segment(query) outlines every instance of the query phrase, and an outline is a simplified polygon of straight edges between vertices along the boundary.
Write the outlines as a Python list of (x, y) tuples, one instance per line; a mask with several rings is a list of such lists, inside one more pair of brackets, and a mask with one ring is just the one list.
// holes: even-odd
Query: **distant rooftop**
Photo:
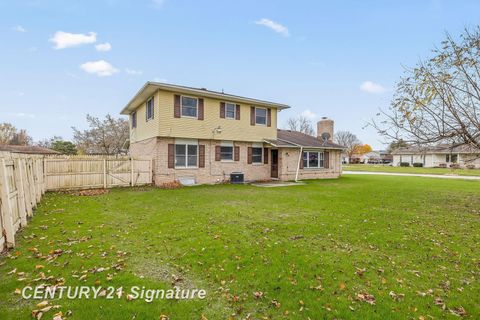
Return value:
[(34, 154), (60, 154), (60, 153), (54, 150), (37, 146), (14, 145), (10, 145), (0, 144), (0, 151), (6, 151), (15, 153)]

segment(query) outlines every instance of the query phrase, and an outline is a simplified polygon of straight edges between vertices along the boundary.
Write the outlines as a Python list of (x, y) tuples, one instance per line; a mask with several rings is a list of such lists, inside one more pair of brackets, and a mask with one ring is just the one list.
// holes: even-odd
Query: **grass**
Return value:
[[(365, 176), (347, 176), (340, 179), (310, 181), (306, 185), (283, 188), (261, 188), (250, 186), (228, 185), (190, 187), (174, 190), (146, 189), (115, 189), (101, 196), (80, 196), (57, 193), (47, 193), (28, 227), (19, 233), (17, 247), (6, 256), (0, 258), (0, 319), (28, 319), (39, 300), (25, 300), (13, 292), (29, 284), (63, 282), (67, 285), (111, 286), (127, 288), (136, 285), (152, 289), (171, 288), (173, 283), (186, 288), (204, 288), (208, 298), (184, 301), (158, 300), (148, 303), (140, 299), (128, 301), (125, 296), (120, 299), (61, 300), (52, 302), (62, 307), (43, 316), (47, 319), (60, 310), (65, 314), (71, 310), (71, 319), (158, 319), (162, 314), (174, 319), (419, 319), (458, 319), (455, 312), (473, 320), (480, 317), (480, 249), (480, 183), (475, 181), (445, 180), (411, 177)], [(62, 249), (63, 253), (50, 261), (41, 258), (56, 249)], [(34, 282), (42, 274), (53, 279)], [(263, 296), (256, 298), (253, 292), (261, 292)], [(100, 267), (110, 269), (94, 273)], [(7, 274), (16, 268), (16, 273)]]
[(351, 164), (347, 165), (343, 165), (343, 171), (362, 171), (377, 172), (400, 173), (408, 173), (427, 174), (450, 175), (473, 176), (480, 176), (480, 169), (462, 169), (440, 168), (434, 168), (412, 167), (396, 167), (384, 165), (357, 164), (356, 164)]

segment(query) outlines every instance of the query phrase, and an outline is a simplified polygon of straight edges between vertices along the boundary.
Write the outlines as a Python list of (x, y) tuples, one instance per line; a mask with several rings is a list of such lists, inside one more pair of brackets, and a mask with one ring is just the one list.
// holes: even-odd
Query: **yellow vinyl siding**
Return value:
[[(164, 137), (176, 137), (202, 139), (211, 139), (241, 141), (261, 141), (264, 139), (276, 139), (277, 117), (277, 109), (271, 107), (271, 127), (257, 125), (253, 126), (250, 125), (250, 109), (251, 105), (240, 104), (240, 120), (228, 119), (220, 118), (220, 100), (209, 98), (204, 98), (204, 120), (188, 118), (174, 118), (174, 92), (158, 91), (158, 100), (160, 104), (160, 112), (155, 114), (156, 120), (158, 114), (160, 125), (158, 135)], [(212, 131), (220, 125), (223, 132), (213, 135)], [(234, 100), (225, 100), (225, 102), (237, 103)]]
[(154, 118), (146, 121), (146, 100), (142, 103), (136, 108), (137, 116), (137, 127), (132, 129), (131, 114), (129, 118), (130, 126), (130, 141), (131, 143), (139, 141), (158, 136), (159, 128), (159, 121), (160, 111), (159, 104), (158, 91), (154, 95)]

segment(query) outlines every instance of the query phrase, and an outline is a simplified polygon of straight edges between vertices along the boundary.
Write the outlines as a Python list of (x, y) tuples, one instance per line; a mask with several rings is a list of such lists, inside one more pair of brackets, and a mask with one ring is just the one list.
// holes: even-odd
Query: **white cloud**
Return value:
[(301, 117), (302, 116), (310, 120), (314, 120), (317, 116), (317, 114), (308, 109), (304, 111), (301, 113)]
[(273, 21), (269, 19), (263, 18), (255, 22), (255, 24), (264, 26), (286, 37), (288, 37), (290, 34), (288, 28), (279, 23)]
[(167, 0), (152, 0), (153, 7), (154, 7), (158, 9), (162, 8), (166, 1)]
[(107, 42), (105, 43), (95, 45), (96, 50), (98, 51), (105, 52), (110, 51), (112, 47), (110, 43)]
[(143, 71), (139, 70), (132, 69), (126, 68), (125, 71), (127, 74), (132, 75), (142, 75), (143, 73)]
[(380, 94), (386, 91), (386, 89), (381, 85), (377, 83), (375, 83), (371, 81), (366, 81), (361, 84), (360, 89), (365, 92), (370, 93), (376, 94)]
[(19, 25), (18, 25), (14, 27), (13, 26), (12, 30), (18, 32), (23, 33), (27, 31), (23, 26)]
[(101, 77), (106, 76), (110, 76), (118, 72), (119, 72), (119, 70), (113, 67), (111, 64), (104, 60), (99, 60), (97, 61), (93, 61), (87, 62), (81, 65), (80, 64), (80, 68), (84, 70), (86, 72), (92, 74), (94, 74)]
[(56, 45), (53, 47), (56, 49), (61, 49), (78, 46), (85, 44), (95, 43), (97, 34), (94, 32), (90, 32), (87, 34), (77, 34), (60, 31), (57, 31), (52, 38), (48, 40)]
[(35, 118), (35, 114), (29, 113), (20, 112), (16, 113), (9, 113), (8, 115), (13, 117), (24, 118)]

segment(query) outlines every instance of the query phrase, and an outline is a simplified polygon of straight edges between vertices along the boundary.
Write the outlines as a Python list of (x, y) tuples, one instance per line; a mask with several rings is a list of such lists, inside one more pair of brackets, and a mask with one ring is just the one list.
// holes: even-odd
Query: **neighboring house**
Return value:
[(13, 145), (10, 145), (0, 144), (0, 151), (6, 151), (14, 153), (33, 154), (45, 155), (49, 155), (60, 154), (60, 153), (54, 150), (42, 147), (36, 146)]
[(333, 135), (333, 121), (323, 118), (319, 123), (319, 133), (327, 132), (323, 140), (300, 133), (277, 129), (277, 112), (290, 107), (282, 104), (201, 89), (162, 83), (147, 82), (124, 108), (121, 113), (130, 116), (130, 155), (135, 156), (148, 157), (154, 160), (154, 180), (157, 185), (175, 180), (185, 184), (200, 183), (212, 183), (228, 181), (231, 173), (242, 173), (246, 181), (278, 179), (285, 180), (324, 178), (337, 178), (341, 173), (340, 153), (343, 147), (330, 142)]
[(424, 167), (448, 167), (455, 166), (475, 168), (480, 168), (480, 150), (466, 145), (462, 145), (453, 147), (446, 145), (440, 145), (426, 148), (412, 147), (399, 148), (393, 151), (393, 165), (398, 166), (403, 162), (412, 165), (416, 163), (420, 164)]

